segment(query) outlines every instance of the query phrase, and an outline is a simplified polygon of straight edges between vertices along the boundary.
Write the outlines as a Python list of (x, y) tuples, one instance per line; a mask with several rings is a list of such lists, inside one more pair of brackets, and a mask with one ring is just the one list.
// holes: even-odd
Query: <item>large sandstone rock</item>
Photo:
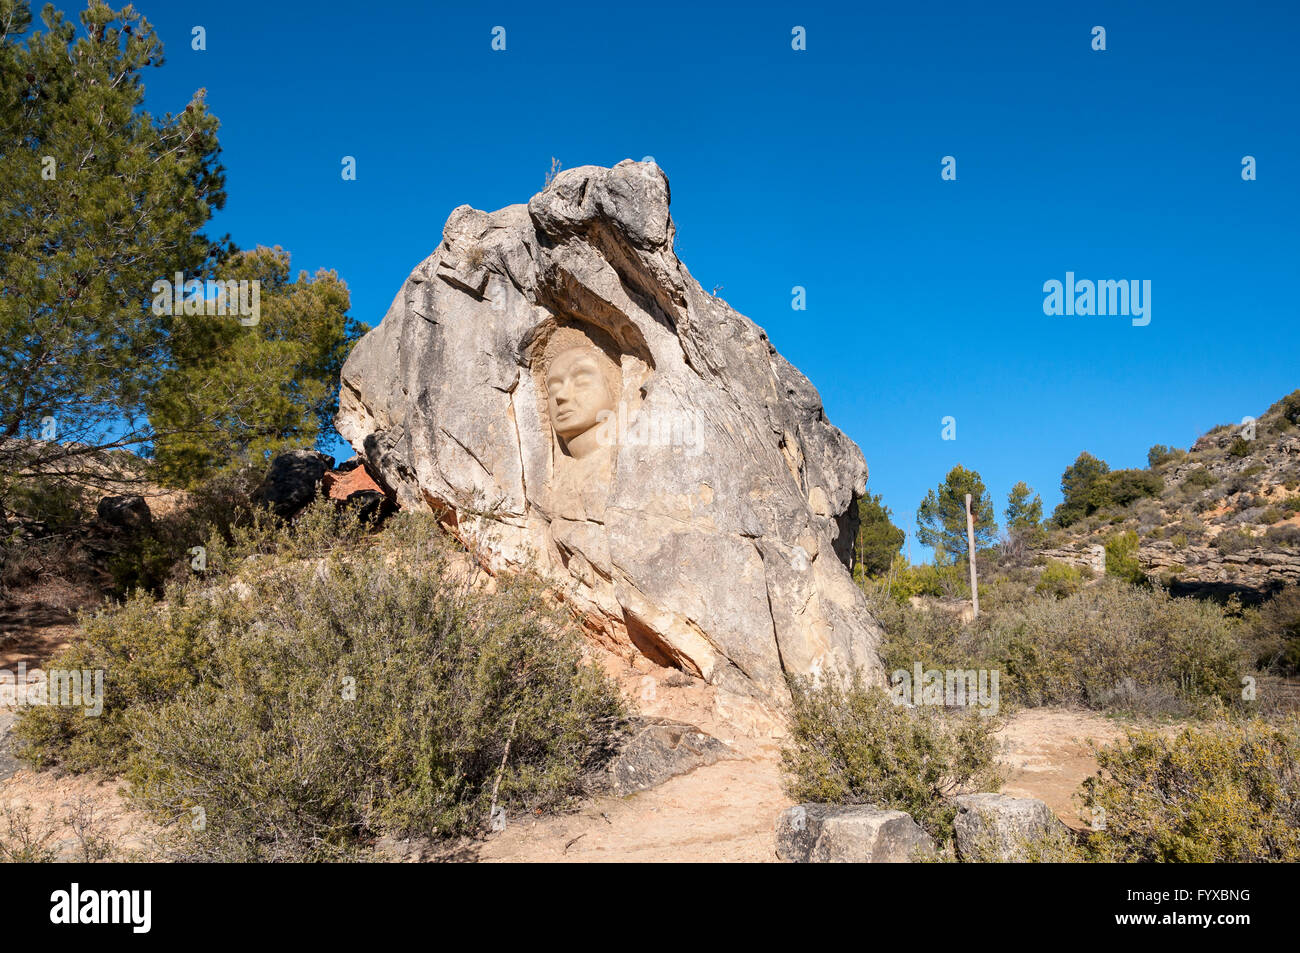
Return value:
[(878, 631), (846, 567), (855, 526), (855, 497), (863, 493), (868, 470), (859, 448), (826, 420), (819, 396), (808, 380), (778, 354), (761, 328), (700, 287), (674, 253), (667, 178), (655, 164), (628, 161), (613, 168), (583, 167), (563, 172), (528, 203), (486, 213), (462, 205), (447, 220), (440, 245), (406, 280), (381, 324), (360, 340), (343, 368), (339, 428), (405, 507), (428, 507), (497, 569), (532, 565), (550, 578), (598, 641), (629, 656), (638, 653), (732, 690), (778, 701), (787, 697), (783, 674), (858, 670), (879, 679)]
[(814, 803), (806, 803), (787, 809), (778, 816), (776, 831), (777, 853), (782, 860), (799, 863), (905, 863), (935, 858), (936, 850), (933, 839), (920, 828), (909, 814), (896, 810), (887, 810), (868, 805), (843, 806)]

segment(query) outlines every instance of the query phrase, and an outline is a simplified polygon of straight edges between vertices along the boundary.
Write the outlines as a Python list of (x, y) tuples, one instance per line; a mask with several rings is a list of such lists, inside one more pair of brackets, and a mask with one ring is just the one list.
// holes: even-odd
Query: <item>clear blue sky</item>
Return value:
[[(863, 447), (877, 491), (911, 535), (918, 500), (957, 462), (980, 471), (1002, 510), (1010, 485), (1024, 478), (1054, 507), (1061, 471), (1084, 448), (1117, 466), (1141, 466), (1152, 442), (1186, 446), (1208, 427), (1256, 413), (1300, 384), (1300, 83), (1300, 6), (1295, 3), (938, 3), (902, 4), (512, 3), (170, 2), (137, 0), (165, 40), (168, 64), (149, 73), (147, 104), (155, 112), (178, 108), (201, 86), (221, 123), (229, 202), (213, 227), (242, 245), (283, 244), (299, 268), (335, 267), (351, 289), (354, 317), (376, 324), (410, 269), (434, 249), (449, 211), (463, 202), (487, 210), (526, 200), (542, 187), (552, 155), (570, 167), (653, 155), (670, 177), (680, 256), (699, 281), (767, 329), (779, 349), (819, 387), (829, 418)], [(1134, 328), (1127, 318), (1044, 316), (1042, 283), (1071, 271), (1082, 277), (1150, 279), (1152, 323)], [(341, 156), (357, 157), (358, 181), (340, 179)], [(940, 158), (956, 157), (958, 180), (940, 181)], [(193, 25), (207, 28), (207, 52), (189, 49)], [(1258, 181), (1241, 180), (1242, 156), (1257, 157)], [(791, 310), (792, 286), (807, 287), (808, 310)], [(807, 51), (791, 51), (793, 26), (807, 27)], [(506, 26), (507, 51), (491, 51), (491, 29)], [(1091, 50), (1093, 26), (1107, 28), (1107, 51)], [(957, 440), (941, 440), (943, 416), (957, 418)]]

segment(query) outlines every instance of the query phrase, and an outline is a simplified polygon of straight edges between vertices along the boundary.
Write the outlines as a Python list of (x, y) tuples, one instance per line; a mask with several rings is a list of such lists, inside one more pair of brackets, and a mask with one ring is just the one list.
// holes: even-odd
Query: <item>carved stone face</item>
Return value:
[(595, 428), (599, 425), (602, 411), (615, 412), (615, 398), (610, 392), (603, 363), (607, 360), (596, 348), (579, 346), (561, 352), (552, 359), (546, 375), (548, 410), (553, 429), (564, 442), (571, 456), (583, 457), (598, 447)]

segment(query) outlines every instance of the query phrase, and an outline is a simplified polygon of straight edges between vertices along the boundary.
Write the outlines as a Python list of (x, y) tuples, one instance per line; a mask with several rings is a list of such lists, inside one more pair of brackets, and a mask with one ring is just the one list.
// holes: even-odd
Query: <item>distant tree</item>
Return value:
[(1133, 469), (1125, 469), (1112, 472), (1106, 476), (1100, 485), (1105, 487), (1106, 503), (1102, 505), (1124, 506), (1144, 497), (1158, 497), (1164, 488), (1163, 477), (1149, 470)]
[(1037, 528), (1042, 520), (1042, 504), (1041, 497), (1035, 493), (1031, 499), (1032, 488), (1021, 480), (1013, 487), (1008, 496), (1007, 508), (1004, 513), (1008, 532), (1031, 530)]
[(934, 549), (936, 562), (940, 564), (956, 561), (960, 556), (968, 555), (968, 548), (965, 509), (965, 494), (971, 494), (976, 543), (976, 548), (993, 544), (997, 535), (997, 526), (992, 500), (978, 472), (956, 465), (947, 475), (943, 483), (928, 492), (917, 511), (918, 541)]
[(1108, 502), (1109, 496), (1105, 478), (1110, 471), (1109, 464), (1085, 451), (1062, 473), (1061, 486), (1063, 500), (1054, 511), (1054, 520), (1060, 527), (1066, 527), (1089, 515)]
[(894, 559), (900, 552), (905, 539), (905, 531), (892, 523), (890, 508), (881, 502), (880, 494), (868, 494), (858, 500), (859, 527), (855, 543), (855, 563), (867, 577), (879, 575), (888, 571)]
[(1166, 462), (1185, 455), (1180, 449), (1161, 444), (1156, 444), (1149, 449), (1147, 457), (1149, 467), (1153, 468), (1157, 467)]

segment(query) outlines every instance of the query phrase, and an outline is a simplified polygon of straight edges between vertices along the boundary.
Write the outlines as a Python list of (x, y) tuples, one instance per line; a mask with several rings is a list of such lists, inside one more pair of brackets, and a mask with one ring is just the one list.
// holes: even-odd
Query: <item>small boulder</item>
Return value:
[(253, 495), (253, 502), (268, 506), (278, 516), (290, 518), (316, 499), (318, 491), (327, 471), (333, 468), (333, 458), (319, 452), (308, 450), (293, 450), (277, 455), (261, 484)]
[(612, 762), (609, 769), (609, 785), (612, 793), (622, 796), (650, 788), (700, 767), (740, 757), (724, 743), (690, 724), (657, 717), (642, 717), (634, 720), (631, 739)]
[(1065, 831), (1065, 827), (1044, 801), (1033, 798), (1017, 798), (1002, 794), (982, 793), (957, 796), (954, 800), (958, 810), (954, 823), (958, 856), (965, 861), (1025, 862), (1027, 845)]
[(96, 510), (100, 519), (111, 526), (128, 531), (147, 530), (152, 524), (152, 514), (144, 498), (138, 495), (105, 496), (98, 502)]
[(779, 815), (776, 827), (777, 854), (783, 860), (799, 863), (905, 863), (935, 857), (936, 849), (933, 839), (904, 811), (882, 809), (869, 805), (837, 805), (805, 803), (786, 810)]

